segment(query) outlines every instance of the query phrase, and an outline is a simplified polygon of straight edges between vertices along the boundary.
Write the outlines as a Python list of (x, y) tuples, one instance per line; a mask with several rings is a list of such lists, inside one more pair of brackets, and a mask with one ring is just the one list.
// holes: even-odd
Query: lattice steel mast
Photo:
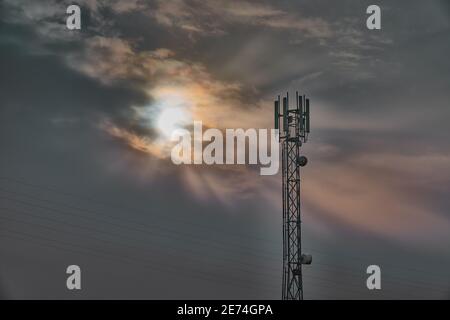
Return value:
[[(283, 263), (282, 296), (283, 300), (303, 300), (302, 264), (311, 264), (312, 259), (311, 255), (302, 254), (301, 243), (301, 217), (300, 176), (300, 167), (306, 166), (307, 160), (306, 156), (300, 156), (300, 148), (302, 144), (306, 142), (310, 131), (310, 123), (309, 100), (304, 95), (300, 97), (296, 91), (296, 105), (294, 109), (289, 108), (289, 92), (282, 100), (282, 112), (280, 112), (280, 95), (275, 102), (275, 128), (280, 130), (280, 140), (282, 152), (282, 186), (283, 208)], [(280, 126), (280, 117), (283, 120)]]

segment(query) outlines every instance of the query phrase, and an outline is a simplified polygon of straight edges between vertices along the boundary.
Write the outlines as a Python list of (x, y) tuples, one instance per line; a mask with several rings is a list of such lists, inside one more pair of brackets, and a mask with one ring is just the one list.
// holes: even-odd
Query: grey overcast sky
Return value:
[[(303, 247), (313, 255), (313, 264), (304, 268), (305, 299), (446, 299), (450, 298), (450, 196), (450, 6), (448, 1), (339, 1), (111, 0), (62, 1), (5, 0), (0, 3), (0, 298), (19, 299), (135, 298), (142, 299), (281, 298), (281, 176), (260, 176), (256, 166), (176, 166), (169, 160), (167, 129), (175, 121), (202, 120), (205, 126), (217, 128), (272, 128), (273, 97), (288, 90), (304, 92), (311, 98), (312, 130), (308, 143), (302, 149), (309, 161), (302, 174)], [(378, 264), (382, 271), (382, 291), (368, 291), (365, 284), (367, 265)], [(66, 290), (66, 266), (78, 264), (82, 271), (82, 291)], [(66, 7), (75, 2), (81, 7), (81, 31), (66, 29)], [(366, 29), (366, 9), (371, 3), (381, 6), (381, 30)], [(174, 100), (180, 113), (168, 118)]]

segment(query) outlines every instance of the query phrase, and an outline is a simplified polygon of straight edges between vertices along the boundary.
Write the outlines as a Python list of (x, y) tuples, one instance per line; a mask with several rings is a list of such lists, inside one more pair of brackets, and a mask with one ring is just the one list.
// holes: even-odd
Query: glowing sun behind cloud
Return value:
[(162, 159), (170, 157), (170, 151), (174, 143), (171, 139), (172, 134), (175, 130), (187, 127), (193, 123), (192, 109), (196, 105), (191, 96), (185, 94), (183, 88), (171, 87), (158, 87), (149, 92), (153, 99), (153, 102), (143, 106), (136, 106), (131, 108), (134, 120), (141, 128), (154, 132), (152, 135), (140, 134), (125, 128), (117, 126), (113, 122), (106, 120), (100, 126), (113, 136), (124, 140), (131, 147), (142, 152), (147, 153)]
[[(102, 42), (102, 48), (106, 45), (119, 56), (115, 60), (123, 61), (122, 66), (128, 66), (122, 70), (116, 69), (117, 63), (108, 63), (108, 67), (100, 69), (101, 79), (121, 79), (127, 75), (143, 80), (138, 86), (148, 98), (148, 103), (131, 106), (124, 106), (123, 114), (126, 121), (107, 118), (101, 119), (100, 128), (132, 149), (143, 153), (143, 161), (134, 167), (141, 176), (150, 169), (152, 175), (167, 169), (176, 174), (187, 184), (187, 189), (200, 199), (218, 199), (226, 204), (233, 198), (244, 198), (255, 189), (256, 179), (251, 178), (255, 173), (245, 168), (225, 167), (207, 167), (201, 166), (194, 168), (185, 165), (182, 169), (171, 163), (171, 150), (180, 141), (172, 141), (172, 134), (178, 129), (186, 129), (192, 131), (194, 121), (201, 121), (204, 128), (215, 128), (222, 130), (229, 128), (267, 128), (271, 123), (271, 117), (266, 116), (271, 112), (271, 104), (267, 104), (268, 109), (260, 107), (260, 101), (250, 101), (245, 97), (248, 92), (242, 84), (214, 78), (202, 64), (175, 59), (173, 51), (160, 49), (144, 53), (136, 53), (131, 45), (124, 42)], [(128, 158), (128, 154), (124, 153), (124, 159)], [(95, 64), (91, 70), (97, 70)]]
[(169, 139), (174, 131), (189, 125), (193, 123), (192, 114), (192, 107), (193, 103), (188, 96), (184, 95), (182, 91), (166, 88), (156, 92), (152, 95), (155, 97), (156, 101), (153, 107), (157, 109), (157, 113), (155, 124), (154, 124), (161, 138)]

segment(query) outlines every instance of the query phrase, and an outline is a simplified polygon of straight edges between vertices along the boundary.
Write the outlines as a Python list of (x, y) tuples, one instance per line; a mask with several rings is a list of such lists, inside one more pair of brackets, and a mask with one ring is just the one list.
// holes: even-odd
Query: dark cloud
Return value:
[[(273, 97), (281, 91), (300, 89), (313, 99), (312, 137), (303, 150), (311, 161), (304, 172), (304, 243), (314, 256), (313, 265), (305, 269), (306, 298), (448, 298), (450, 256), (447, 248), (449, 224), (447, 192), (449, 181), (448, 117), (449, 67), (449, 13), (447, 1), (382, 2), (382, 31), (368, 31), (365, 27), (365, 10), (370, 1), (277, 1), (242, 1), (231, 6), (225, 1), (80, 1), (83, 11), (83, 30), (69, 33), (64, 24), (66, 2), (5, 1), (1, 4), (0, 45), (0, 149), (1, 242), (0, 296), (10, 298), (75, 298), (64, 287), (66, 265), (78, 262), (84, 270), (86, 286), (77, 298), (278, 298), (280, 289), (280, 177), (259, 177), (253, 168), (196, 168), (189, 170), (132, 147), (131, 138), (146, 145), (159, 136), (153, 121), (159, 94), (169, 87), (185, 89), (184, 95), (197, 94), (200, 115), (209, 121), (206, 126), (270, 127)], [(380, 264), (387, 279), (379, 296), (365, 290), (365, 268), (370, 264)], [(149, 111), (149, 116), (140, 117), (141, 110)], [(111, 127), (121, 130), (111, 135)]]

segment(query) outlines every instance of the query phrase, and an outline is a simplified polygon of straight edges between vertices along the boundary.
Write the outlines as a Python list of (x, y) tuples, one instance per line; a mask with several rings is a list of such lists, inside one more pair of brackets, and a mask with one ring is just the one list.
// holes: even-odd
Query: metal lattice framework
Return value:
[[(282, 102), (282, 114), (280, 111), (280, 95), (275, 102), (275, 129), (282, 127), (280, 134), (280, 141), (282, 148), (282, 185), (283, 207), (283, 263), (282, 296), (283, 300), (303, 300), (302, 264), (311, 264), (311, 256), (302, 254), (301, 243), (301, 217), (300, 176), (300, 167), (306, 165), (307, 161), (306, 157), (300, 155), (300, 148), (303, 143), (307, 141), (307, 137), (310, 130), (309, 111), (309, 100), (304, 96), (300, 96), (296, 92), (296, 105), (294, 109), (289, 109), (289, 94), (287, 93)], [(282, 126), (280, 126), (280, 117), (282, 120)]]

